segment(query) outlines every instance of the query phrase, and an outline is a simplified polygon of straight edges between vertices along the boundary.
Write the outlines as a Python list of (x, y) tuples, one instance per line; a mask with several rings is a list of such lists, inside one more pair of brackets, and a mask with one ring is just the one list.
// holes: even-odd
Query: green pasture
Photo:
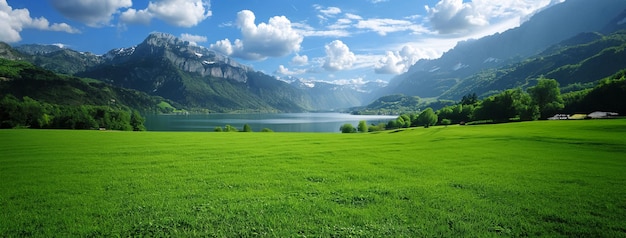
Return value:
[(505, 236), (626, 237), (626, 120), (586, 120), (582, 121), (542, 121), (491, 125), (435, 127), (362, 134), (312, 133), (275, 133), (141, 132), (45, 130), (0, 130), (0, 237), (18, 237), (183, 236), (212, 237), (262, 236), (279, 237), (464, 237)]

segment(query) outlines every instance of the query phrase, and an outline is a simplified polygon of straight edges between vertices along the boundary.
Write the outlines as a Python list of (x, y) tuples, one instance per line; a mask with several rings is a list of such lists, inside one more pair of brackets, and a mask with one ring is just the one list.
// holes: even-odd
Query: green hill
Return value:
[(143, 119), (139, 112), (146, 113), (171, 112), (174, 110), (169, 101), (159, 97), (152, 96), (133, 90), (116, 87), (98, 81), (68, 76), (59, 75), (26, 62), (0, 59), (0, 128), (28, 127), (33, 128), (57, 128), (88, 129), (103, 128), (121, 130), (143, 130)]

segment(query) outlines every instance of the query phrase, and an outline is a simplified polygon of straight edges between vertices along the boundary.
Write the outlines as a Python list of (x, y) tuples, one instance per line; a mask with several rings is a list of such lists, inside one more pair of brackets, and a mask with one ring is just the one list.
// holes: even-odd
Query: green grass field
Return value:
[(587, 120), (583, 121), (543, 121), (492, 125), (419, 128), (373, 134), (277, 133), (214, 133), (29, 130), (0, 130), (0, 237), (133, 236), (197, 236), (348, 237), (519, 236), (626, 237), (626, 120)]

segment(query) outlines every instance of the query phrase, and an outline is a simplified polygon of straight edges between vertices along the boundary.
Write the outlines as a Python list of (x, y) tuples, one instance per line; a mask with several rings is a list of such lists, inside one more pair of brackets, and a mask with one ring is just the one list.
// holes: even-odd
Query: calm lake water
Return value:
[(384, 122), (397, 118), (397, 116), (377, 116), (353, 115), (341, 113), (279, 113), (275, 114), (207, 114), (185, 115), (147, 115), (145, 125), (148, 131), (213, 131), (215, 127), (219, 126), (223, 128), (226, 125), (230, 125), (242, 130), (244, 124), (249, 124), (253, 131), (260, 131), (264, 128), (269, 128), (276, 132), (335, 132), (339, 133), (339, 127), (346, 123), (350, 123), (354, 126), (357, 127), (359, 121), (363, 120), (367, 121), (368, 125)]

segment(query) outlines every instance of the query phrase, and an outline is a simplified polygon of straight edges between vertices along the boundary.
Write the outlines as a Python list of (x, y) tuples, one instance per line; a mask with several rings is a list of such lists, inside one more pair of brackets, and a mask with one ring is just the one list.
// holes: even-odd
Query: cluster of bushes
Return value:
[(385, 130), (389, 130), (401, 128), (406, 128), (420, 126), (428, 127), (434, 125), (438, 122), (438, 117), (435, 113), (431, 108), (427, 108), (427, 109), (418, 114), (403, 114), (394, 120), (388, 121), (388, 123), (381, 123), (377, 125), (372, 125), (368, 126), (366, 121), (360, 121), (357, 128), (352, 125), (348, 123), (341, 126), (339, 130), (343, 133), (370, 132), (380, 131)]
[(125, 108), (116, 108), (109, 106), (100, 106), (88, 105), (74, 106), (60, 105), (40, 102), (29, 97), (25, 97), (19, 99), (10, 94), (3, 97), (0, 101), (0, 128), (35, 128), (58, 129), (94, 129), (103, 128), (115, 130), (128, 130), (141, 131), (145, 130), (144, 123), (145, 119), (136, 111)]
[[(233, 126), (229, 125), (227, 125), (223, 128), (219, 126), (214, 128), (214, 132), (253, 132), (249, 124), (245, 124), (242, 130), (240, 130), (237, 128)], [(272, 132), (274, 131), (268, 128), (264, 128), (260, 131), (263, 132)]]

